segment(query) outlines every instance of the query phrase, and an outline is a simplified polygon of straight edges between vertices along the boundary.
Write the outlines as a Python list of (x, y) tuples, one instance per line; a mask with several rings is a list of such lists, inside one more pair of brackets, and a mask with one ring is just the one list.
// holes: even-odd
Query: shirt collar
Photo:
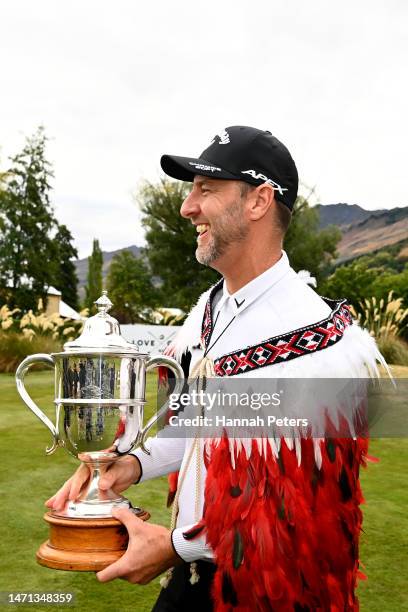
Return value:
[(290, 264), (286, 252), (282, 251), (281, 258), (272, 266), (264, 272), (249, 282), (236, 292), (231, 295), (228, 291), (224, 280), (221, 297), (216, 307), (220, 311), (226, 302), (228, 301), (235, 315), (237, 315), (244, 311), (247, 307), (262, 295), (269, 288), (279, 282), (282, 278), (290, 269)]

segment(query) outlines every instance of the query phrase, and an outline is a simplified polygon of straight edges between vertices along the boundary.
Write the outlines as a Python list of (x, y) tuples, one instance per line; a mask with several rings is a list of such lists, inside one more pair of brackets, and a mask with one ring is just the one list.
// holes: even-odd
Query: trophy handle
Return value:
[(27, 372), (33, 364), (42, 362), (55, 367), (55, 362), (53, 357), (47, 354), (38, 353), (27, 357), (21, 362), (16, 371), (16, 379), (17, 389), (22, 399), (27, 406), (46, 426), (51, 431), (53, 438), (53, 445), (45, 450), (47, 455), (54, 453), (58, 446), (58, 433), (56, 427), (31, 398), (26, 389), (24, 383), (24, 379)]
[[(175, 359), (162, 355), (151, 357), (146, 365), (146, 370), (147, 372), (157, 367), (163, 366), (168, 368), (174, 373), (176, 380), (176, 385), (173, 393), (180, 393), (184, 384), (184, 374), (183, 370), (179, 364)], [(157, 411), (157, 413), (150, 418), (140, 433), (139, 444), (141, 448), (146, 454), (150, 454), (150, 452), (145, 445), (146, 437), (150, 430), (162, 416), (166, 415), (168, 408), (168, 401), (166, 401), (164, 405)]]

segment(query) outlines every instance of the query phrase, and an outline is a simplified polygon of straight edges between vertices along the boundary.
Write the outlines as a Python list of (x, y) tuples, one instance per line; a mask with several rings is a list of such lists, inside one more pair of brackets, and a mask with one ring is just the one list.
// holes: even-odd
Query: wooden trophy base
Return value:
[[(60, 517), (48, 512), (44, 515), (44, 519), (50, 526), (50, 538), (42, 544), (36, 554), (37, 562), (42, 565), (54, 569), (80, 571), (100, 571), (121, 557), (126, 550), (128, 542), (128, 534), (126, 528), (121, 522), (114, 518), (83, 519)], [(137, 516), (142, 520), (148, 520), (151, 514), (142, 510)]]

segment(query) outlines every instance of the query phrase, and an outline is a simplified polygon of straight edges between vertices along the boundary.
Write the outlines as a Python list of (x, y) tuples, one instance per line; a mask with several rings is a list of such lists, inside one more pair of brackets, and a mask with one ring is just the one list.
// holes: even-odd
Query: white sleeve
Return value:
[(212, 561), (214, 560), (213, 552), (209, 545), (208, 545), (204, 536), (197, 537), (192, 540), (186, 540), (182, 534), (195, 526), (193, 525), (188, 525), (173, 530), (171, 536), (173, 546), (177, 554), (186, 562), (191, 562), (199, 560)]
[(150, 451), (150, 455), (146, 454), (140, 447), (129, 454), (136, 456), (140, 463), (142, 472), (139, 482), (143, 482), (149, 479), (165, 475), (180, 469), (185, 450), (185, 437), (177, 438), (153, 437), (147, 439), (146, 446)]

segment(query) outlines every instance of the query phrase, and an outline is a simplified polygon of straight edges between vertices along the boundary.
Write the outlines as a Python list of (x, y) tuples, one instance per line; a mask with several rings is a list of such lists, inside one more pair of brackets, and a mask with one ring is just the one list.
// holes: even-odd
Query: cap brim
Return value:
[(194, 176), (198, 175), (211, 177), (216, 179), (241, 180), (236, 176), (224, 170), (220, 167), (202, 158), (195, 158), (167, 155), (162, 155), (160, 162), (162, 170), (169, 176), (182, 181), (193, 182)]

